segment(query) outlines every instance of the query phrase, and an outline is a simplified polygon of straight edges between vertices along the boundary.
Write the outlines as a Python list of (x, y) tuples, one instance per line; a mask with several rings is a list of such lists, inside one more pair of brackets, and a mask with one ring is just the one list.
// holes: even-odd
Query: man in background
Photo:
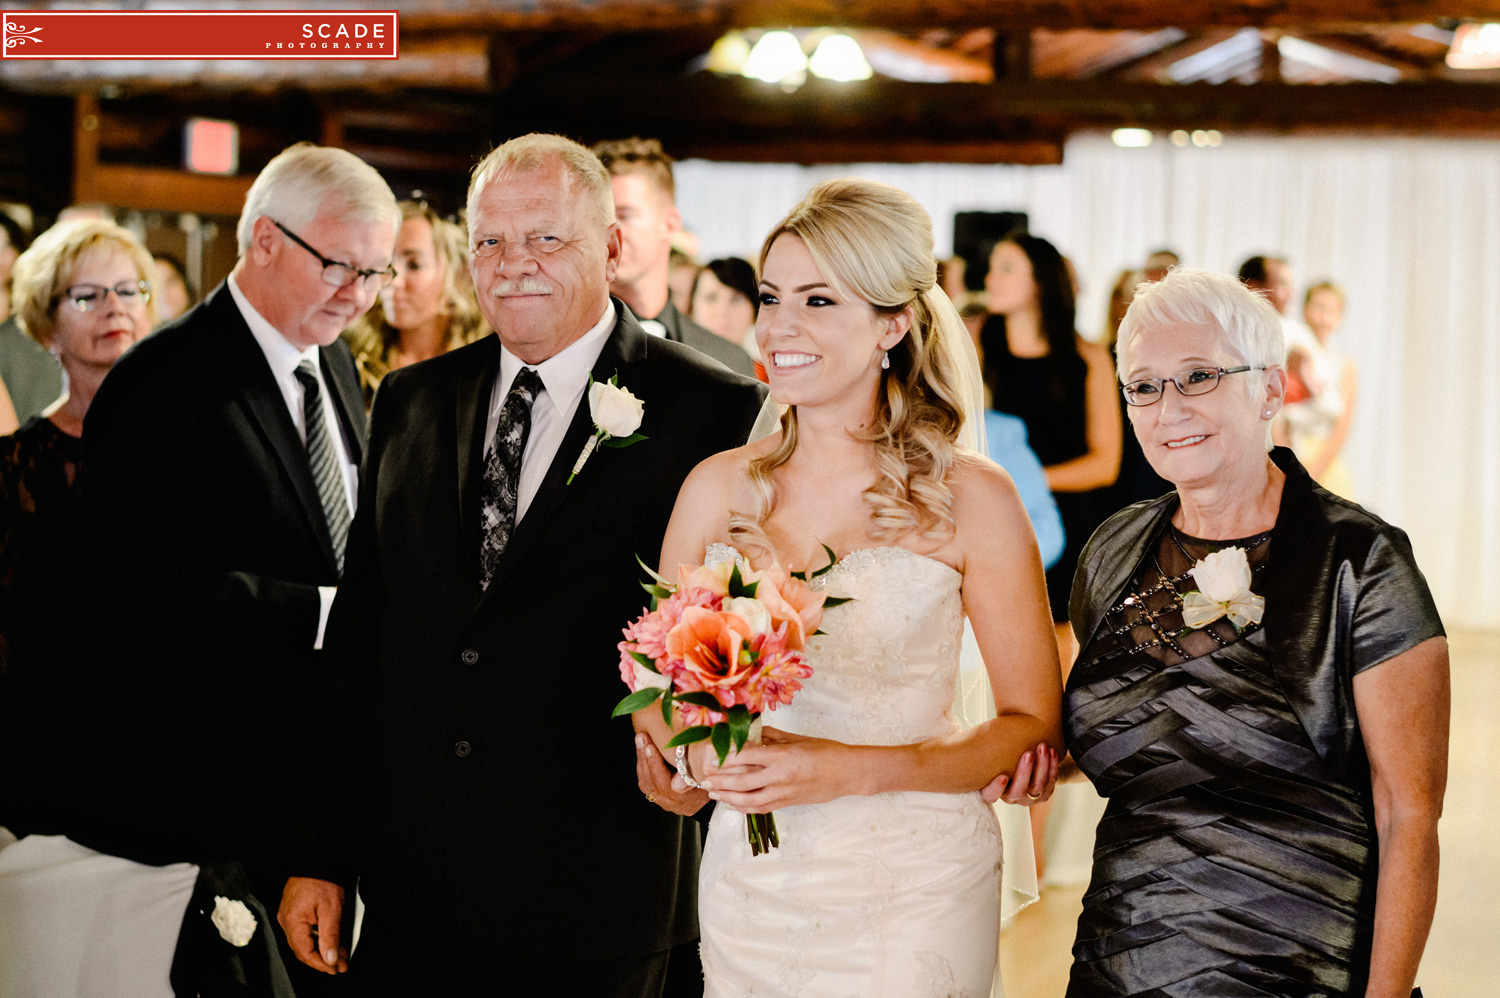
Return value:
[(627, 304), (647, 332), (691, 347), (747, 377), (755, 377), (754, 360), (737, 345), (711, 333), (681, 313), (671, 299), (669, 281), (673, 237), (683, 226), (676, 206), (672, 161), (656, 139), (631, 138), (598, 143), (593, 149), (609, 173), (623, 245), (619, 267), (609, 290)]

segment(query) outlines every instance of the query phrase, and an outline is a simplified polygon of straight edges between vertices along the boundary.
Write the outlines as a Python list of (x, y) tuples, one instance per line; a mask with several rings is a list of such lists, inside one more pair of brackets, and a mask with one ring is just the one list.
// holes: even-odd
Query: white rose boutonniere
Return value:
[(567, 485), (580, 472), (597, 446), (624, 447), (648, 438), (636, 432), (642, 422), (644, 406), (642, 401), (626, 389), (619, 387), (617, 374), (604, 383), (596, 382), (590, 377), (588, 389), (588, 402), (595, 432), (588, 440), (568, 476)]
[(1200, 589), (1183, 594), (1183, 621), (1189, 629), (1201, 629), (1220, 617), (1226, 617), (1238, 629), (1260, 622), (1263, 616), (1265, 599), (1250, 590), (1252, 575), (1245, 549), (1229, 547), (1210, 554), (1196, 562), (1190, 572)]
[(253, 936), (258, 924), (255, 917), (243, 902), (216, 895), (214, 909), (210, 916), (211, 923), (218, 929), (221, 938), (235, 947), (245, 947)]

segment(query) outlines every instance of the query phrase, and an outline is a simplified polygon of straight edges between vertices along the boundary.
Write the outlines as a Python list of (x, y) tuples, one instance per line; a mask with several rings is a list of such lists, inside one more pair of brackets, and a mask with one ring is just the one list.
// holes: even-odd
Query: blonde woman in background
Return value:
[(1333, 339), (1342, 323), (1345, 304), (1344, 291), (1326, 280), (1307, 289), (1304, 302), (1304, 319), (1313, 334), (1290, 346), (1287, 365), (1294, 383), (1301, 382), (1308, 394), (1286, 405), (1278, 427), (1278, 441), (1289, 445), (1305, 465), (1311, 478), (1328, 490), (1346, 499), (1354, 499), (1353, 479), (1340, 455), (1351, 425), (1356, 396), (1357, 379), (1354, 362), (1333, 346)]
[(463, 226), (444, 219), (423, 202), (401, 202), (402, 223), (395, 247), (396, 278), (381, 294), (381, 309), (370, 311), (344, 334), (355, 360), (368, 407), (382, 378), (390, 371), (437, 356), (478, 339), (487, 332), (477, 306), (468, 269), (467, 237)]

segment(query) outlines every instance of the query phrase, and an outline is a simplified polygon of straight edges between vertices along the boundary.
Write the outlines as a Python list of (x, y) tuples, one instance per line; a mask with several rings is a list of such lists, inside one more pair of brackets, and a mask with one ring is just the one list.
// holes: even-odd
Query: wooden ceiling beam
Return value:
[[(1002, 26), (1007, 30), (1087, 28), (1144, 29), (1163, 27), (1292, 27), (1356, 23), (1427, 22), (1455, 16), (1500, 20), (1500, 0), (1467, 0), (1457, 6), (1450, 0), (1215, 0), (1211, 4), (1202, 0), (699, 0), (396, 0), (388, 5), (400, 10), (403, 36), (412, 31), (455, 28), (508, 31), (603, 28), (614, 31), (667, 30), (689, 27), (843, 26), (910, 30), (937, 27), (956, 29)], [(342, 6), (325, 0), (309, 6)]]

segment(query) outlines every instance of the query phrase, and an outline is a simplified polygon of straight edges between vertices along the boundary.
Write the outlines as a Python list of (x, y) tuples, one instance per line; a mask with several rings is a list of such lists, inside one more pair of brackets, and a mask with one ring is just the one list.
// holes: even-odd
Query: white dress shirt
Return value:
[(616, 321), (616, 311), (611, 300), (600, 320), (579, 339), (552, 357), (536, 365), (527, 365), (502, 345), (500, 364), (487, 417), (484, 441), (484, 454), (487, 459), (504, 403), (516, 376), (523, 366), (534, 367), (545, 389), (532, 402), (531, 425), (523, 455), (518, 491), (516, 521), (520, 522), (539, 489), (586, 391), (590, 374)]
[[(231, 296), (266, 358), (299, 436), (305, 444), (306, 434), (302, 383), (296, 379), (296, 372), (304, 361), (310, 362), (319, 384), (322, 414), (331, 440), (339, 441), (341, 446), (343, 481), (351, 515), (357, 507), (358, 467), (351, 459), (351, 442), (346, 439), (322, 371), (318, 346), (299, 350), (249, 303), (232, 275), (227, 282)], [(321, 648), (329, 611), (337, 587), (320, 586), (320, 617), (313, 647)]]

